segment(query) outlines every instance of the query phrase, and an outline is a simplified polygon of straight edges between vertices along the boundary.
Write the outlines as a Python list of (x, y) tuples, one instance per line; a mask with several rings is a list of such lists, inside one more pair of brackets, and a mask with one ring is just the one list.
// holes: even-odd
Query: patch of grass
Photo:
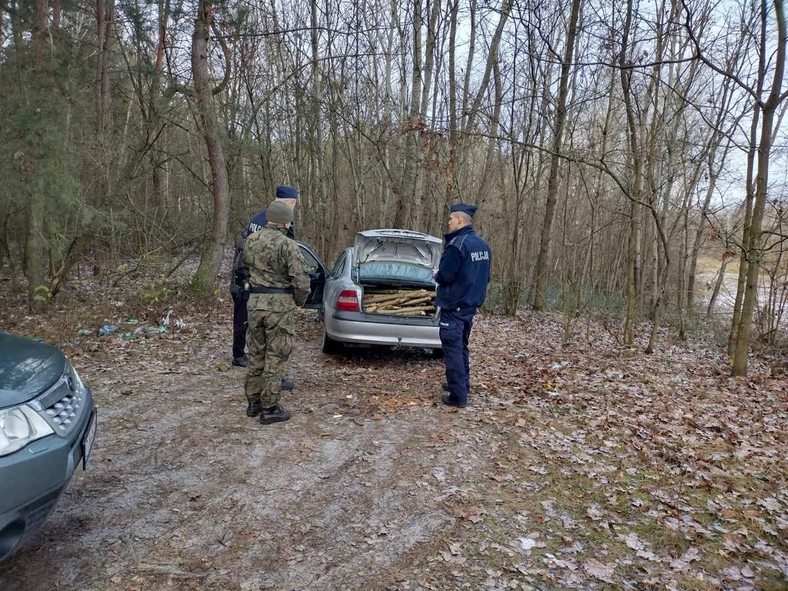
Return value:
[(639, 538), (651, 545), (651, 549), (656, 554), (665, 556), (666, 555), (677, 557), (681, 556), (691, 547), (691, 542), (683, 532), (678, 529), (673, 529), (665, 526), (664, 523), (651, 519), (647, 519), (638, 523), (632, 527), (632, 531), (637, 534)]

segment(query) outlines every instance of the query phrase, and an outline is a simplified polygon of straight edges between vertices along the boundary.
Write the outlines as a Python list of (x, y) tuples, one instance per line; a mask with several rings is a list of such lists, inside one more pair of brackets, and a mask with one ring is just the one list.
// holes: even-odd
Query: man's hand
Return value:
[(245, 285), (249, 282), (250, 274), (248, 268), (242, 267), (235, 271), (235, 283), (243, 289)]

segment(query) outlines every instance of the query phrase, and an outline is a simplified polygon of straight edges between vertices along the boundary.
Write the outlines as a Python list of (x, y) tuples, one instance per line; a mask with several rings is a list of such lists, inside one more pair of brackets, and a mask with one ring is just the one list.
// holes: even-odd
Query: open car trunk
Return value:
[(433, 277), (433, 269), (437, 267), (441, 252), (441, 239), (430, 235), (406, 230), (385, 229), (358, 232), (354, 246), (357, 266), (354, 279), (363, 289), (362, 310), (368, 314), (379, 314), (414, 317), (434, 316), (437, 312), (435, 304), (436, 286)]

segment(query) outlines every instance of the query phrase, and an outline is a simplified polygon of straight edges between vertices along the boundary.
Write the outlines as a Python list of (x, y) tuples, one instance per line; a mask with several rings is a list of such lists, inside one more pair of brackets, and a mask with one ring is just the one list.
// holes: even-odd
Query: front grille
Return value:
[(74, 429), (85, 409), (85, 395), (84, 390), (78, 387), (70, 376), (64, 376), (58, 384), (43, 397), (50, 403), (40, 414), (49, 422), (57, 434), (65, 437)]

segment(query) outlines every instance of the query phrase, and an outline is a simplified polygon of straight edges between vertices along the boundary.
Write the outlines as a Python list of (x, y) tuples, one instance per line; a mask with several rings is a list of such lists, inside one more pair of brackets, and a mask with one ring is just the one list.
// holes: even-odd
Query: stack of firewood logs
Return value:
[(363, 303), (364, 312), (370, 313), (389, 314), (408, 316), (425, 316), (435, 311), (434, 300), (435, 292), (423, 289), (419, 290), (395, 289), (378, 290), (372, 291), (368, 289), (365, 293)]

